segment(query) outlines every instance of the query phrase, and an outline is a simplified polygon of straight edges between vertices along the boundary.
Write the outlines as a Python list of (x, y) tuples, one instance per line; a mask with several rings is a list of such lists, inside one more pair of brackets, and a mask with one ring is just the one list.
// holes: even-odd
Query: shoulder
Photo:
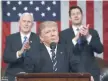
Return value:
[(40, 42), (40, 40), (39, 35), (33, 32), (31, 32), (32, 39), (36, 41)]
[(60, 37), (67, 37), (67, 35), (68, 35), (72, 32), (72, 28), (67, 28), (69, 29), (66, 29), (60, 32)]
[(97, 34), (98, 33), (97, 30), (96, 30), (92, 28), (90, 28), (89, 31), (91, 34)]
[(31, 35), (35, 38), (39, 38), (39, 37), (36, 33), (32, 32), (31, 31)]
[(58, 49), (62, 50), (66, 50), (67, 48), (66, 44), (61, 43), (63, 44), (59, 43), (58, 45)]
[(71, 28), (67, 28), (69, 29), (66, 29), (60, 32), (61, 34), (65, 34), (69, 32), (70, 32)]
[(37, 37), (38, 35), (36, 33), (32, 32), (31, 31), (31, 35)]
[(10, 39), (15, 38), (21, 34), (18, 32), (16, 33), (14, 33), (7, 36), (6, 38)]

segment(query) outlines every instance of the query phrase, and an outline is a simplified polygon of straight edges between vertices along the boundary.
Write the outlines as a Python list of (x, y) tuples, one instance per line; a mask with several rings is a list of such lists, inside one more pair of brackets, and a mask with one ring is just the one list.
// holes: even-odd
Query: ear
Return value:
[(21, 26), (20, 28), (21, 21), (19, 20), (18, 22), (19, 24), (18, 25), (20, 30)]
[(69, 20), (71, 21), (71, 16), (69, 16)]
[(40, 34), (39, 37), (42, 43), (43, 41), (44, 43), (44, 40), (42, 36)]
[(32, 28), (34, 26), (34, 22), (32, 22)]

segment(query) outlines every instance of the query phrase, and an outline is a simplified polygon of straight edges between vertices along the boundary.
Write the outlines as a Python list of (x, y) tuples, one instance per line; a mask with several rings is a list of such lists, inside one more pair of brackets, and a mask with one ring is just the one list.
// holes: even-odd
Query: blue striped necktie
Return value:
[[(27, 36), (24, 36), (24, 38), (23, 45), (24, 45), (27, 39)], [(26, 57), (25, 56), (26, 51), (24, 51), (22, 55), (22, 57)]]
[(57, 70), (57, 60), (55, 52), (54, 51), (56, 50), (52, 49), (54, 50), (51, 50), (52, 54), (52, 60), (53, 68), (53, 72), (56, 72)]
[[(81, 40), (79, 36), (79, 39), (77, 41), (78, 44), (81, 44)], [(77, 28), (76, 31), (79, 32), (79, 28)]]
[(24, 36), (24, 39), (23, 44), (26, 42), (27, 38), (27, 36)]

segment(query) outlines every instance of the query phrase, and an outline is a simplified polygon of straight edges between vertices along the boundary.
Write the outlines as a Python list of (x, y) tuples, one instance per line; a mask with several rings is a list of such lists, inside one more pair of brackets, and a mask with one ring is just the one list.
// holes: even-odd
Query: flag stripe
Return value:
[(63, 30), (69, 28), (69, 12), (68, 14), (69, 10), (69, 2), (67, 1), (62, 1), (61, 4), (61, 9), (62, 7), (61, 12), (61, 30)]
[[(94, 30), (95, 28), (98, 32), (102, 43), (103, 43), (103, 16), (102, 18), (103, 13), (101, 12), (103, 12), (102, 5), (102, 1), (94, 1)], [(99, 54), (95, 54), (96, 58), (97, 57), (103, 58), (103, 53)]]
[(11, 29), (10, 27), (11, 32), (10, 33), (12, 34), (18, 32), (19, 30), (18, 22), (11, 22), (10, 25)]
[(61, 29), (61, 22), (60, 21), (56, 21), (56, 22), (58, 26), (58, 30), (60, 33)]
[(39, 22), (36, 22), (36, 33), (38, 33), (38, 28), (41, 22), (37, 21)]
[(93, 29), (94, 25), (94, 1), (86, 1), (86, 24), (90, 24), (90, 28), (91, 26)]
[(108, 61), (108, 15), (107, 17), (108, 13), (108, 8), (107, 10), (108, 6), (108, 2), (106, 1), (104, 1), (103, 4), (103, 22), (104, 20), (103, 25), (103, 37), (104, 51), (104, 60)]
[(86, 24), (86, 1), (79, 1), (78, 0), (77, 5), (80, 6), (83, 12), (83, 24)]
[[(8, 22), (3, 22), (2, 25), (3, 29), (2, 27), (2, 54), (4, 51), (5, 46), (6, 36), (8, 36), (10, 33), (10, 23)], [(3, 59), (2, 60), (2, 66), (5, 66), (5, 62), (4, 64)]]
[(37, 29), (36, 31), (37, 26), (35, 21), (32, 28), (32, 32), (36, 33)]
[(103, 7), (102, 2), (103, 1), (98, 1), (96, 2), (95, 0), (94, 5), (94, 10), (95, 8), (94, 13), (94, 30), (95, 28), (98, 32), (101, 40), (102, 43), (103, 41), (103, 12), (102, 5)]
[(76, 5), (77, 5), (77, 0), (71, 1), (73, 0), (70, 0), (69, 5), (69, 7)]
[[(70, 0), (69, 5), (69, 7), (76, 5), (77, 5), (77, 0), (72, 1)], [(70, 19), (69, 21), (69, 25), (73, 24), (72, 23)]]

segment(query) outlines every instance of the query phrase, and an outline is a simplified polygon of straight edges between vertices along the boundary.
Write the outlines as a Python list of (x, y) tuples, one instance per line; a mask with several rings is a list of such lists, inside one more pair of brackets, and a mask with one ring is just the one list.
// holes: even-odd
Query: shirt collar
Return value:
[(28, 39), (30, 37), (31, 33), (30, 31), (29, 33), (25, 35), (21, 32), (20, 33), (21, 37), (24, 38), (26, 36)]
[(81, 26), (77, 27), (74, 25), (72, 25), (73, 30), (76, 31), (78, 27), (80, 30), (83, 26), (84, 25), (79, 25)]
[[(51, 48), (45, 45), (45, 46), (49, 53), (51, 52)], [(57, 45), (56, 44), (55, 53), (56, 54), (57, 49)]]

